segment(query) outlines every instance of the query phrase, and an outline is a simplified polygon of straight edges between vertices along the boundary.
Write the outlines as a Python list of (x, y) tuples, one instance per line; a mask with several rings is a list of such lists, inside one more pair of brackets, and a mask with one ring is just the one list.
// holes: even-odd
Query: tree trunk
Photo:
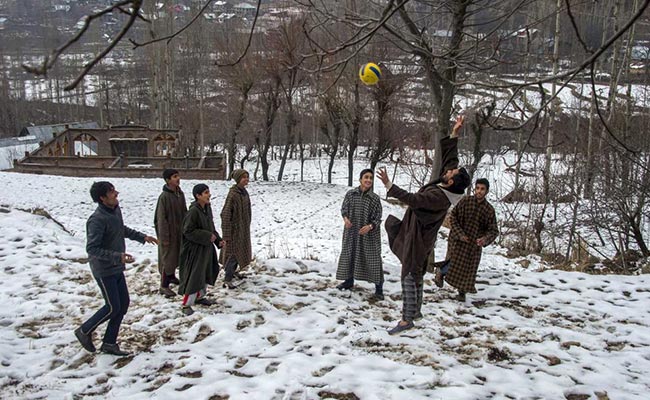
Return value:
[(239, 93), (241, 96), (238, 108), (237, 118), (232, 132), (230, 136), (227, 150), (229, 159), (229, 173), (231, 173), (234, 169), (237, 148), (236, 141), (240, 130), (244, 122), (245, 118), (245, 112), (249, 97), (250, 90), (252, 89), (252, 83), (241, 88), (241, 92)]
[(287, 104), (287, 115), (286, 119), (287, 139), (282, 156), (280, 167), (278, 174), (278, 181), (282, 181), (283, 176), (287, 158), (289, 152), (292, 148), (295, 140), (294, 135), (293, 129), (296, 124), (294, 113), (293, 104), (293, 88), (289, 88), (291, 89), (285, 92), (285, 96)]
[(355, 81), (354, 90), (354, 114), (349, 129), (350, 135), (348, 141), (347, 162), (348, 160), (348, 186), (353, 187), (354, 162), (354, 158), (358, 145), (358, 140), (360, 128), (362, 108), (360, 100), (359, 89), (359, 85), (358, 81)]

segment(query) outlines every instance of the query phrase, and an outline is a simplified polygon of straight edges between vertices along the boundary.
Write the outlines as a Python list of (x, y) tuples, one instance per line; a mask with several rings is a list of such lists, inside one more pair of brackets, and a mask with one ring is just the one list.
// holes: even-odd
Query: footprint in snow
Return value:
[(257, 314), (254, 319), (255, 325), (257, 326), (262, 325), (266, 322), (264, 316), (260, 314)]
[(269, 374), (275, 373), (278, 369), (278, 367), (280, 364), (280, 362), (276, 361), (274, 361), (267, 366), (265, 370), (266, 373)]
[(314, 371), (310, 374), (314, 377), (322, 377), (333, 370), (336, 367), (334, 366), (327, 366), (329, 367), (324, 367), (316, 371)]
[(243, 357), (239, 357), (235, 363), (234, 367), (235, 369), (239, 369), (241, 368), (248, 363), (249, 360), (248, 359)]
[(249, 320), (241, 320), (237, 323), (236, 328), (236, 329), (240, 331), (243, 330), (251, 325), (251, 321)]

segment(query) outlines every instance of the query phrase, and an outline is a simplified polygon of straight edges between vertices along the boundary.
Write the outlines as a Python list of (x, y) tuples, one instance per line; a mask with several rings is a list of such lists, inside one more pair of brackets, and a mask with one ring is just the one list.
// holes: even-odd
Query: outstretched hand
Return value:
[(381, 167), (377, 172), (377, 176), (385, 186), (388, 186), (391, 182), (389, 178), (385, 167)]
[(159, 244), (159, 242), (157, 238), (150, 236), (146, 236), (145, 234), (144, 240), (146, 243), (155, 244)]
[(450, 137), (454, 138), (458, 136), (458, 132), (463, 125), (464, 124), (465, 116), (463, 115), (459, 115), (456, 120), (454, 127), (452, 128), (452, 132), (450, 136)]

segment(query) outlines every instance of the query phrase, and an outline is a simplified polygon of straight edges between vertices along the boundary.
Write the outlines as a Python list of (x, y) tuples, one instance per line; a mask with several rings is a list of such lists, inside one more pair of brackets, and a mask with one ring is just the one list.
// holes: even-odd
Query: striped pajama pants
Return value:
[(412, 322), (417, 314), (421, 312), (422, 301), (423, 297), (423, 275), (419, 279), (412, 274), (408, 274), (401, 282), (402, 286), (402, 298), (403, 302), (402, 315), (402, 320)]

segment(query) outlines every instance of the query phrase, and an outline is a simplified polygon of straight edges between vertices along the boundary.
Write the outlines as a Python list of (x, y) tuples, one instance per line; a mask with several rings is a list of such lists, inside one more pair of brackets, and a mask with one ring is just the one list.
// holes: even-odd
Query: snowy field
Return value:
[[(132, 302), (118, 339), (122, 347), (135, 353), (126, 359), (83, 351), (71, 331), (103, 304), (86, 262), (84, 223), (95, 207), (87, 192), (94, 179), (0, 173), (4, 186), (0, 196), (0, 283), (0, 399), (76, 399), (80, 398), (161, 399), (564, 399), (645, 399), (650, 388), (650, 317), (650, 279), (646, 276), (599, 276), (545, 270), (536, 258), (506, 259), (506, 250), (495, 245), (486, 248), (477, 283), (479, 292), (462, 304), (450, 299), (456, 292), (436, 288), (428, 275), (425, 281), (424, 319), (416, 322), (417, 328), (394, 338), (385, 332), (401, 317), (399, 266), (382, 234), (387, 300), (371, 301), (372, 285), (361, 282), (349, 295), (336, 291), (334, 275), (343, 232), (339, 211), (347, 186), (343, 160), (336, 166), (335, 185), (321, 184), (319, 168), (308, 160), (308, 183), (295, 182), (299, 165), (288, 164), (287, 182), (252, 182), (249, 187), (253, 210), (253, 250), (256, 260), (241, 287), (230, 292), (218, 286), (208, 290), (217, 305), (209, 308), (197, 306), (195, 314), (187, 318), (180, 313), (180, 299), (170, 300), (157, 295), (158, 281), (156, 247), (127, 241), (127, 250), (137, 259), (126, 271)], [(163, 179), (111, 179), (119, 192), (126, 225), (153, 235), (153, 212)], [(209, 181), (216, 226), (220, 226), (219, 212), (231, 182)], [(447, 231), (442, 228), (437, 245), (438, 260), (444, 257)], [(384, 218), (391, 213), (401, 217), (404, 209), (384, 201)], [(43, 208), (61, 225), (25, 210)], [(195, 181), (181, 181), (189, 202)], [(401, 175), (398, 182), (408, 188), (408, 179)]]

